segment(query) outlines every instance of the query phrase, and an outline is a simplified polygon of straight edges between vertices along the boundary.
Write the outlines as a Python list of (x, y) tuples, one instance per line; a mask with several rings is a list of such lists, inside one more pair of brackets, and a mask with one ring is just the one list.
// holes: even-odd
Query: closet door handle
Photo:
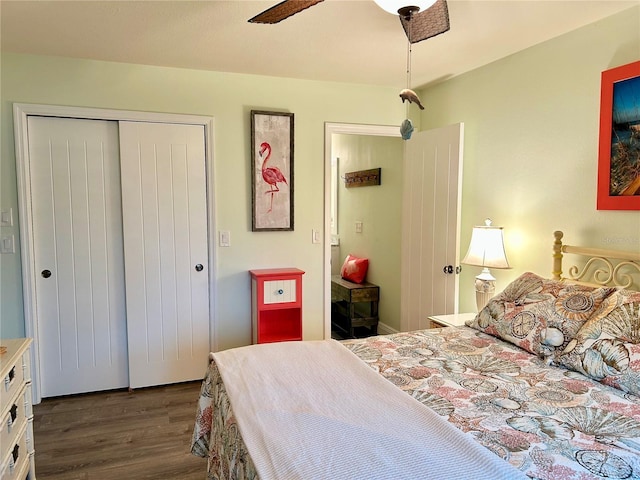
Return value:
[(46, 279), (47, 277), (48, 279), (51, 275), (51, 271), (47, 269), (46, 269), (41, 272), (41, 276)]
[(203, 270), (203, 268), (204, 268), (202, 264), (196, 264), (195, 266), (195, 270), (199, 272)]

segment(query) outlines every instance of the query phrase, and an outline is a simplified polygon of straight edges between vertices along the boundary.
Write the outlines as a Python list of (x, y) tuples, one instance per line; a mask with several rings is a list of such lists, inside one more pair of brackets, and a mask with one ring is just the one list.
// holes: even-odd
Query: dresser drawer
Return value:
[(31, 391), (30, 386), (24, 385), (20, 393), (9, 406), (1, 420), (0, 427), (0, 445), (5, 446), (14, 445), (18, 438), (19, 433), (23, 430), (29, 419), (32, 415), (32, 410), (31, 403), (27, 395), (31, 396)]
[(0, 462), (0, 479), (5, 480), (24, 480), (28, 477), (30, 469), (30, 455), (27, 446), (27, 429), (25, 424), (19, 432), (18, 439), (12, 444), (7, 445), (3, 444), (3, 452), (5, 455)]
[(25, 351), (19, 358), (17, 362), (8, 369), (8, 371), (0, 381), (0, 412), (5, 412), (11, 402), (22, 388), (25, 383), (30, 377), (28, 357), (28, 351)]

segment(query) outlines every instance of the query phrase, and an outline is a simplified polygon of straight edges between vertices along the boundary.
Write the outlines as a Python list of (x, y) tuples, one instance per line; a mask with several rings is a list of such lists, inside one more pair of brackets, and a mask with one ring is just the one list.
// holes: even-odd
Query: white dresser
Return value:
[(5, 347), (0, 355), (0, 480), (35, 480), (34, 455), (33, 416), (31, 390), (31, 376), (29, 347), (32, 339), (0, 339), (0, 346)]

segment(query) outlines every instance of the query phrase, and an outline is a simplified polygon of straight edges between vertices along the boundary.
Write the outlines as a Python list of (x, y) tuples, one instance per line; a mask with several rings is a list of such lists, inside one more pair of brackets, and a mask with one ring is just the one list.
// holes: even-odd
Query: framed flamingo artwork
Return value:
[(294, 128), (294, 113), (287, 113), (259, 111), (251, 110), (251, 148), (252, 216), (252, 231), (294, 231), (293, 176)]
[(600, 124), (600, 137), (598, 167), (598, 187), (597, 210), (640, 210), (640, 60), (602, 72)]

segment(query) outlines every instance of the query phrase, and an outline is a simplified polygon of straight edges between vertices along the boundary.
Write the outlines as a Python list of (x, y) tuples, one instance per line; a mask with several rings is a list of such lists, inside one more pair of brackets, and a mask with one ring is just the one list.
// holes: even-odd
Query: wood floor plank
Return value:
[(189, 450), (200, 389), (200, 381), (141, 389), (130, 392), (126, 390), (102, 392), (45, 399), (38, 405), (34, 405), (34, 427), (36, 475), (39, 480), (203, 480), (206, 476), (206, 460), (192, 455)]

